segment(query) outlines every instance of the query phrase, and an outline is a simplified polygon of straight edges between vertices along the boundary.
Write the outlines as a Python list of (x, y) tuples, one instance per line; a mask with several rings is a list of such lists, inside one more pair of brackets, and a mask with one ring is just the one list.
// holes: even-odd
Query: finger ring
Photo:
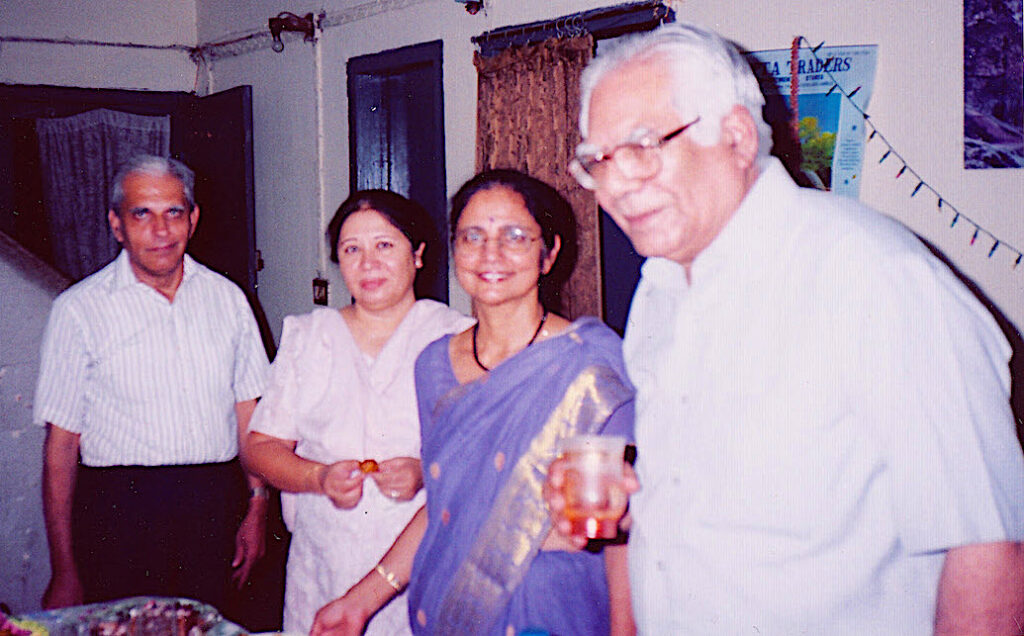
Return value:
[(397, 498), (399, 495), (398, 491), (394, 490), (390, 492), (392, 498)]

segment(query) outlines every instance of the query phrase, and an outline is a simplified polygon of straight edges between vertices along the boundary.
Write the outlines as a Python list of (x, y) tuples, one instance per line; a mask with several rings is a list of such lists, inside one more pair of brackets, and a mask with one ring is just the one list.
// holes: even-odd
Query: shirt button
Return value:
[(427, 617), (423, 609), (418, 610), (416, 615), (417, 621), (421, 626), (425, 627), (427, 623)]
[(440, 475), (441, 470), (439, 465), (436, 461), (430, 464), (429, 470), (430, 474), (433, 479), (438, 479)]
[(506, 636), (516, 636), (516, 632), (514, 626), (510, 624), (511, 625), (507, 625), (505, 632)]
[(501, 471), (505, 463), (505, 454), (500, 451), (494, 456), (494, 466), (497, 471)]
[(444, 509), (441, 514), (441, 520), (443, 525), (447, 526), (450, 521), (450, 512), (448, 509)]

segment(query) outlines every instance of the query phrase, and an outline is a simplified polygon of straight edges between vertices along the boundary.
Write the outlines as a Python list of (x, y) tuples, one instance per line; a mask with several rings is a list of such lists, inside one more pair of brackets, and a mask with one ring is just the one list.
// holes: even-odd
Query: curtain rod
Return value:
[(489, 57), (511, 46), (518, 46), (549, 37), (576, 36), (588, 33), (600, 38), (611, 37), (635, 31), (648, 29), (658, 24), (675, 21), (675, 11), (660, 0), (648, 0), (641, 2), (618, 5), (581, 12), (546, 21), (540, 21), (496, 29), (471, 38), (482, 56)]

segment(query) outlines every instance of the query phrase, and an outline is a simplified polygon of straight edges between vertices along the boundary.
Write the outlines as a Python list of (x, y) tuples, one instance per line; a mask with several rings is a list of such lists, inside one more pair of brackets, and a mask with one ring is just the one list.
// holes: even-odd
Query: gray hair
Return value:
[(182, 184), (185, 198), (189, 212), (195, 207), (194, 194), (194, 172), (183, 163), (173, 158), (151, 155), (136, 155), (120, 166), (114, 178), (110, 193), (110, 208), (120, 215), (125, 196), (124, 189), (124, 182), (129, 174), (143, 174), (153, 176), (172, 176)]
[(758, 156), (763, 159), (771, 152), (772, 130), (763, 118), (764, 96), (750, 66), (735, 46), (711, 30), (691, 24), (671, 23), (662, 26), (650, 32), (627, 37), (605, 45), (588, 65), (581, 78), (581, 106), (579, 124), (581, 135), (586, 139), (591, 94), (600, 81), (629, 62), (659, 57), (664, 60), (675, 82), (672, 102), (682, 117), (700, 116), (702, 120), (692, 127), (691, 138), (704, 146), (718, 142), (721, 131), (721, 120), (736, 104), (744, 107), (750, 114), (758, 130)]

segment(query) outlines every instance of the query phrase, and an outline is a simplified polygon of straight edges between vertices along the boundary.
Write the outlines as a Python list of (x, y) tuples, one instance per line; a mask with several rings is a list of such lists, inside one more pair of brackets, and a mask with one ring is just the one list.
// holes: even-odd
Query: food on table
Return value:
[(159, 599), (153, 599), (134, 605), (129, 605), (84, 617), (84, 621), (87, 631), (78, 631), (89, 636), (146, 636), (158, 634), (168, 636), (204, 636), (222, 620), (218, 612), (209, 606), (185, 600)]
[(48, 636), (49, 632), (42, 624), (28, 619), (21, 619), (5, 616), (0, 613), (0, 636)]

